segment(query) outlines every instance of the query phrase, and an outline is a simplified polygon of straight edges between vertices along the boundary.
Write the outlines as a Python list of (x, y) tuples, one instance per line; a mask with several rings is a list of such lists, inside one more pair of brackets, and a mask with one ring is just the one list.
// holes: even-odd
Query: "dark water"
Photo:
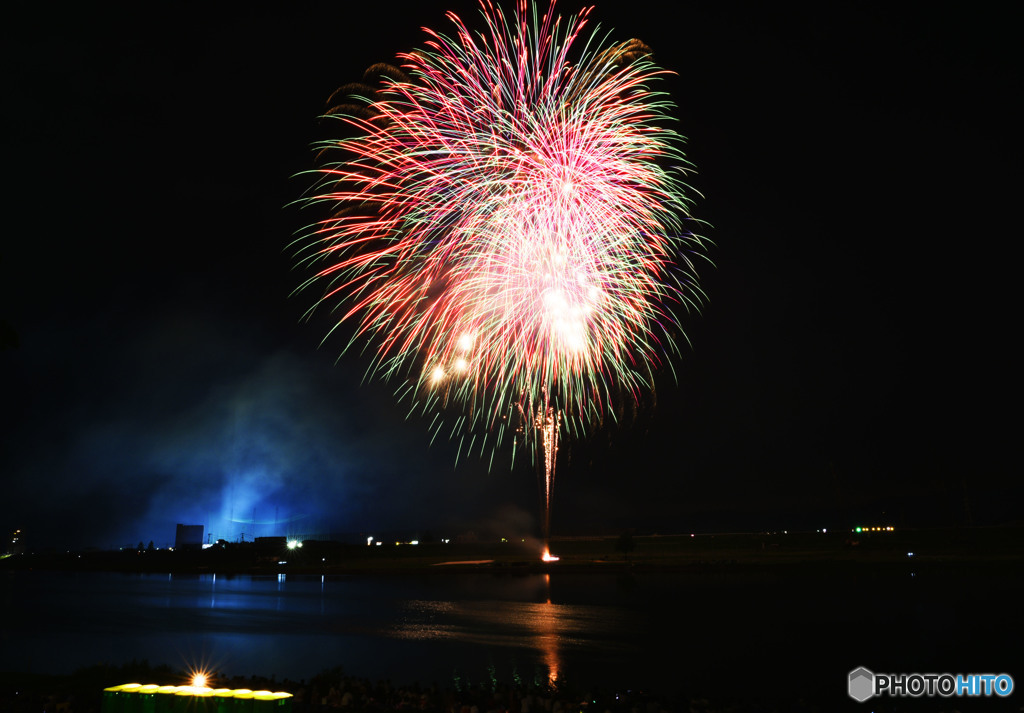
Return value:
[(845, 676), (859, 665), (880, 672), (1009, 672), (1023, 687), (1024, 586), (1015, 572), (925, 574), (908, 571), (883, 574), (656, 574), (627, 577), (593, 574), (353, 577), (134, 575), (99, 573), (17, 572), (0, 574), (0, 670), (63, 673), (96, 663), (122, 664), (135, 659), (181, 667), (204, 664), (230, 675), (259, 675), (298, 680), (339, 664), (350, 675), (449, 685), (456, 674), (464, 681), (540, 682), (550, 678), (581, 685), (722, 691), (751, 696), (786, 685), (810, 695), (845, 694)]

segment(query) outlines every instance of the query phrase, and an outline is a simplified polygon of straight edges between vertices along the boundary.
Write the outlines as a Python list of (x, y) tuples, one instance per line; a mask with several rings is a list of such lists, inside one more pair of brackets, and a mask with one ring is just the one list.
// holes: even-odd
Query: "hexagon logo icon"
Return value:
[(851, 698), (859, 702), (865, 701), (873, 696), (874, 680), (874, 673), (863, 667), (859, 667), (849, 673), (848, 684), (848, 692)]

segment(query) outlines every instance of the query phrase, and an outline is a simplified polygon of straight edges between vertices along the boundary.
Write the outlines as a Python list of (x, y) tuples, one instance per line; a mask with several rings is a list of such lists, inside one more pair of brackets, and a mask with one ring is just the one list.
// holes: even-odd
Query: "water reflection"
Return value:
[[(296, 680), (337, 664), (353, 675), (409, 681), (449, 681), (454, 670), (478, 682), (486, 667), (492, 680), (514, 678), (529, 669), (533, 683), (628, 680), (631, 685), (674, 680), (682, 669), (694, 680), (713, 682), (741, 669), (749, 686), (771, 685), (772, 669), (763, 665), (766, 651), (823, 679), (874, 660), (883, 649), (894, 666), (919, 666), (922, 660), (966, 670), (985, 670), (1006, 665), (985, 653), (1011, 650), (1023, 630), (1019, 604), (1024, 594), (1018, 579), (1001, 575), (969, 580), (916, 570), (866, 580), (861, 574), (832, 578), (738, 574), (645, 576), (630, 580), (584, 575), (381, 577), (202, 575), (125, 575), (94, 573), (11, 572), (0, 578), (0, 598), (12, 616), (0, 617), (0, 670), (65, 672), (102, 662), (120, 665), (134, 658), (176, 665), (209, 659), (227, 673), (288, 676)], [(998, 615), (955, 626), (937, 626), (953, 614), (985, 610)], [(870, 630), (873, 637), (850, 640), (833, 632)], [(829, 627), (822, 626), (821, 611), (828, 611)]]
[(538, 615), (537, 626), (539, 633), (535, 645), (542, 653), (548, 672), (548, 685), (556, 685), (559, 679), (560, 663), (558, 644), (557, 627), (558, 612), (554, 610), (554, 606), (551, 601), (550, 594), (550, 574), (545, 574), (544, 579), (547, 596), (543, 611)]
[(550, 575), (544, 575), (543, 585), (535, 597), (538, 601), (494, 600), (409, 600), (404, 603), (403, 614), (388, 633), (395, 638), (414, 640), (446, 640), (483, 647), (489, 650), (500, 649), (530, 650), (539, 654), (538, 661), (547, 672), (544, 677), (549, 684), (556, 684), (562, 677), (563, 657), (566, 652), (586, 649), (589, 654), (620, 654), (632, 646), (607, 636), (610, 630), (623, 630), (638, 625), (637, 614), (628, 611), (599, 605), (555, 603), (551, 598)]

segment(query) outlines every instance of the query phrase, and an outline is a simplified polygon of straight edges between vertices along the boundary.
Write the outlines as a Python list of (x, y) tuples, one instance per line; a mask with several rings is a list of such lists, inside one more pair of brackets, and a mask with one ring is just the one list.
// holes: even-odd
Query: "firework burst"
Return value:
[(520, 2), (513, 16), (482, 0), (483, 32), (474, 33), (453, 13), (449, 35), (429, 30), (423, 49), (399, 56), (401, 69), (376, 67), (382, 87), (364, 89), (361, 105), (346, 104), (327, 114), (346, 125), (346, 138), (321, 143), (318, 181), (307, 202), (330, 205), (336, 213), (304, 230), (298, 242), (300, 264), (316, 266), (302, 289), (317, 289), (319, 301), (336, 310), (336, 323), (353, 323), (353, 342), (370, 346), (371, 374), (398, 382), (398, 396), (433, 417), (434, 428), (463, 440), (463, 449), (485, 454), (516, 432), (535, 450), (563, 426), (577, 434), (652, 388), (652, 372), (676, 350), (680, 315), (703, 301), (692, 260), (704, 253), (702, 240), (691, 232), (689, 166), (681, 150), (682, 138), (667, 126), (672, 104), (654, 87), (665, 72), (650, 62), (650, 50), (637, 40), (607, 45), (595, 34), (583, 35), (591, 10), (566, 19)]

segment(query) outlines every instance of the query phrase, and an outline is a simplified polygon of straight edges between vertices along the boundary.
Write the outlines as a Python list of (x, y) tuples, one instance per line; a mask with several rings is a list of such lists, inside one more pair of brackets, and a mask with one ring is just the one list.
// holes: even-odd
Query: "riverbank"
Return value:
[[(782, 703), (769, 700), (744, 701), (725, 695), (714, 698), (682, 691), (656, 691), (608, 687), (583, 690), (571, 686), (535, 685), (523, 682), (397, 682), (390, 679), (372, 680), (349, 676), (339, 666), (300, 680), (276, 680), (257, 676), (243, 677), (221, 674), (209, 683), (217, 687), (290, 692), (293, 713), (329, 713), (341, 710), (351, 713), (382, 713), (418, 711), (425, 713), (459, 713), (466, 710), (490, 713), (574, 713), (587, 710), (602, 713), (629, 713), (642, 710), (648, 713), (708, 713), (748, 711), (805, 711), (809, 713), (828, 709), (807, 701)], [(129, 681), (173, 685), (186, 683), (189, 675), (164, 665), (152, 667), (146, 662), (132, 662), (121, 667), (95, 666), (64, 676), (0, 672), (0, 710), (9, 713), (37, 713), (42, 710), (64, 713), (100, 713), (104, 688)]]
[(223, 544), (198, 551), (149, 550), (42, 552), (17, 555), (0, 560), (0, 569), (242, 574), (436, 574), (476, 572), (519, 573), (569, 572), (770, 570), (839, 569), (936, 569), (1017, 566), (1024, 563), (1024, 527), (927, 530), (865, 530), (861, 532), (801, 532), (635, 535), (552, 538), (551, 549), (558, 561), (542, 562), (537, 541), (390, 543), (377, 546), (312, 540), (290, 548), (284, 538), (263, 538), (264, 542)]
[[(582, 689), (571, 686), (535, 685), (521, 681), (455, 682), (399, 682), (388, 679), (373, 680), (349, 676), (339, 666), (301, 680), (276, 680), (258, 676), (242, 677), (221, 674), (209, 684), (217, 687), (290, 692), (293, 713), (410, 713), (460, 713), (467, 710), (485, 713), (633, 713), (639, 711), (646, 713), (822, 713), (836, 709), (833, 703), (804, 694), (789, 698), (776, 692), (746, 699), (728, 691), (709, 692), (675, 687), (668, 681), (664, 690), (643, 690), (612, 685)], [(9, 713), (37, 713), (42, 710), (63, 713), (101, 713), (103, 688), (129, 681), (142, 681), (166, 685), (179, 685), (188, 681), (188, 673), (175, 671), (165, 665), (150, 667), (147, 662), (132, 662), (121, 667), (95, 666), (64, 676), (0, 672), (0, 710)]]
[[(524, 681), (457, 682), (372, 680), (346, 675), (340, 666), (300, 680), (215, 675), (207, 685), (219, 688), (282, 691), (289, 693), (292, 713), (411, 713), (629, 713), (823, 713), (843, 710), (858, 711), (864, 706), (847, 697), (840, 686), (823, 686), (788, 692), (784, 687), (754, 696), (737, 695), (736, 691), (684, 687), (667, 682), (664, 690), (646, 690), (608, 685), (583, 689), (570, 686), (532, 684)], [(60, 713), (101, 713), (103, 689), (129, 681), (173, 685), (188, 683), (189, 674), (163, 665), (152, 667), (146, 662), (133, 661), (120, 667), (93, 666), (65, 676), (0, 672), (0, 709), (6, 713), (37, 713), (44, 710)], [(930, 698), (874, 699), (870, 709), (876, 713), (937, 711), (1007, 713), (1024, 710), (1011, 700), (953, 701)]]

